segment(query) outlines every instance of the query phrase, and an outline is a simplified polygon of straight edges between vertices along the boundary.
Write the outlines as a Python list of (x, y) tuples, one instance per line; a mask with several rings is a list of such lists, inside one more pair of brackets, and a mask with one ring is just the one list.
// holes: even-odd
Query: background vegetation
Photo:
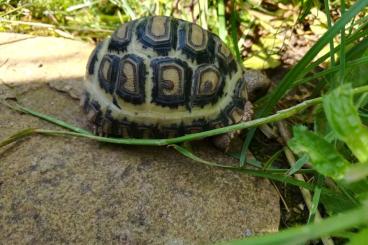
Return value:
[[(312, 0), (298, 1), (277, 0), (217, 1), (177, 1), (75, 0), (18, 1), (2, 0), (0, 6), (0, 30), (4, 31), (57, 36), (96, 42), (108, 36), (120, 23), (148, 15), (168, 15), (194, 22), (219, 35), (229, 46), (239, 61), (249, 68), (265, 69), (274, 82), (270, 94), (256, 103), (258, 119), (225, 128), (168, 140), (157, 140), (111, 139), (94, 136), (87, 132), (19, 106), (12, 108), (27, 112), (58, 124), (75, 132), (66, 131), (52, 132), (45, 130), (26, 130), (0, 142), (0, 146), (34, 133), (75, 135), (108, 142), (126, 144), (172, 145), (180, 153), (201, 163), (271, 179), (280, 191), (283, 207), (282, 232), (271, 235), (230, 242), (236, 244), (297, 244), (316, 239), (325, 244), (343, 243), (364, 244), (368, 241), (368, 97), (368, 31), (367, 0), (347, 1)], [(243, 139), (242, 148), (232, 156), (239, 158), (239, 166), (231, 166), (209, 162), (196, 156), (178, 143), (242, 128), (249, 128)], [(245, 159), (248, 146), (256, 154), (256, 160)], [(296, 224), (302, 225), (296, 228), (285, 229)], [(253, 169), (245, 168), (245, 165), (252, 165)]]

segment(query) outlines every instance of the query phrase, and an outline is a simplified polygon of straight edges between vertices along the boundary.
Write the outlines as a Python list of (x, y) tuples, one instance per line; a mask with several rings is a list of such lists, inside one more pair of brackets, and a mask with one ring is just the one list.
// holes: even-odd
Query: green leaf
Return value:
[(349, 245), (360, 245), (365, 244), (367, 243), (368, 235), (368, 227), (367, 227), (363, 229), (359, 232), (359, 233), (353, 236), (349, 243)]
[(357, 207), (357, 203), (346, 196), (344, 193), (340, 192), (329, 193), (322, 191), (320, 197), (320, 201), (323, 205), (329, 215), (331, 215), (343, 212), (352, 208)]
[(290, 169), (288, 172), (288, 175), (292, 175), (297, 172), (310, 160), (308, 155), (306, 154), (304, 155), (302, 155), (295, 163)]
[(311, 160), (313, 167), (319, 172), (324, 175), (329, 176), (335, 179), (341, 179), (344, 175), (345, 171), (349, 164), (335, 149), (331, 144), (321, 137), (307, 130), (307, 128), (303, 126), (297, 126), (293, 128), (294, 137), (287, 143), (293, 152), (299, 155), (308, 154)]
[(335, 89), (330, 93), (323, 97), (323, 105), (327, 119), (331, 127), (338, 138), (346, 143), (350, 149), (360, 162), (368, 162), (368, 129), (364, 127), (361, 121), (357, 110), (354, 105), (351, 84), (346, 84)]

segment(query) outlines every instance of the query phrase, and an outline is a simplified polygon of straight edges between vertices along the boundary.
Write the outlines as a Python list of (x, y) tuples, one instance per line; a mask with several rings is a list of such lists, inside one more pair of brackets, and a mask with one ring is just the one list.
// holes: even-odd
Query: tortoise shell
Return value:
[(84, 97), (82, 103), (84, 109), (98, 134), (122, 137), (147, 138), (167, 138), (221, 127), (239, 122), (242, 117), (245, 104), (248, 100), (248, 96), (242, 68), (235, 60), (230, 51), (219, 37), (195, 24), (174, 18), (161, 16), (154, 16), (141, 18), (121, 25), (110, 38), (97, 45), (90, 57), (87, 66)]

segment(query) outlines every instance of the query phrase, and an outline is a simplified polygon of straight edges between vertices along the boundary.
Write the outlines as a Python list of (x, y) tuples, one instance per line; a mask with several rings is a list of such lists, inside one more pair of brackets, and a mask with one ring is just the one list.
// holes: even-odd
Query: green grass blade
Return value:
[[(326, 210), (326, 214), (331, 215), (329, 216), (336, 214), (359, 207), (359, 202), (347, 192), (343, 191), (339, 188), (333, 193), (328, 193), (322, 190), (320, 197), (320, 201), (323, 205), (324, 209)], [(337, 181), (337, 186), (339, 185)]]
[(203, 159), (195, 155), (191, 152), (183, 147), (182, 147), (178, 145), (174, 144), (172, 145), (168, 145), (172, 147), (180, 153), (185, 156), (197, 162), (199, 162), (212, 167), (218, 167), (223, 168), (236, 169), (237, 167), (225, 165), (217, 164), (218, 163), (213, 163), (209, 161)]
[[(263, 164), (262, 166), (262, 163), (256, 160), (252, 161), (254, 159), (251, 159), (247, 161), (247, 165), (248, 164), (257, 168), (262, 168)], [(240, 156), (240, 152), (231, 152), (233, 153), (229, 153), (227, 154), (239, 160)]]
[[(317, 73), (313, 75), (311, 75), (305, 78), (301, 79), (295, 81), (295, 85), (303, 84), (303, 83), (320, 78), (325, 76), (329, 74), (332, 74), (339, 71), (341, 66), (339, 65), (335, 65), (337, 66), (332, 67)], [(345, 67), (348, 68), (353, 68), (359, 65), (366, 64), (368, 63), (368, 56), (363, 57), (359, 58), (352, 60), (346, 63)]]
[[(345, 73), (345, 61), (346, 63), (345, 54), (345, 33), (345, 29), (344, 27), (341, 31), (340, 35), (341, 37), (341, 42), (340, 47), (341, 45), (340, 54), (340, 67), (341, 67), (339, 76), (340, 80), (340, 84), (342, 84), (344, 83)], [(345, 0), (341, 0), (341, 14), (343, 15), (345, 12)]]
[(133, 20), (137, 18), (133, 10), (130, 6), (128, 2), (126, 1), (128, 0), (110, 0), (110, 2), (122, 8), (125, 13), (130, 16), (131, 19)]
[[(171, 142), (164, 140), (128, 139), (109, 138), (98, 136), (91, 135), (87, 134), (82, 134), (74, 132), (64, 131), (47, 130), (41, 129), (27, 129), (19, 132), (0, 142), (0, 147), (4, 146), (25, 137), (35, 134), (40, 134), (54, 136), (69, 136), (82, 137), (102, 142), (117, 144), (144, 145), (166, 145)], [(200, 163), (208, 165), (212, 167), (218, 167), (240, 172), (248, 174), (254, 176), (267, 178), (271, 180), (279, 181), (284, 183), (293, 185), (311, 190), (314, 190), (315, 185), (301, 181), (297, 180), (286, 175), (286, 169), (259, 170), (255, 170), (247, 169), (231, 166), (223, 165), (215, 163), (210, 162), (202, 159), (196, 156), (184, 148), (177, 145), (171, 144), (170, 146), (174, 147), (178, 152), (191, 159)], [(309, 173), (313, 173), (313, 170), (306, 170), (302, 172)], [(331, 192), (327, 189), (323, 188), (324, 191)]]
[[(305, 55), (286, 75), (279, 84), (273, 91), (268, 98), (268, 100), (265, 104), (256, 114), (256, 118), (262, 117), (270, 113), (276, 104), (285, 94), (292, 86), (294, 82), (301, 74), (305, 74), (305, 69), (312, 60), (313, 60), (326, 44), (328, 44), (343, 28), (344, 30), (346, 24), (353, 18), (363, 9), (368, 5), (368, 0), (359, 0), (336, 22), (334, 26), (327, 31), (313, 46)], [(246, 138), (243, 144), (241, 157), (240, 160), (240, 166), (244, 165), (246, 158), (246, 152), (253, 137), (256, 129), (251, 129), (248, 133)]]
[(335, 37), (337, 33), (343, 29), (348, 22), (366, 6), (368, 5), (368, 1), (364, 0), (359, 0), (336, 22), (334, 26), (325, 33), (313, 46), (305, 55), (286, 75), (272, 93), (267, 104), (257, 113), (258, 116), (262, 116), (268, 114), (272, 109), (280, 98), (290, 89), (294, 81), (302, 74), (304, 69), (315, 57), (330, 40)]
[[(332, 22), (330, 13), (329, 4), (329, 0), (324, 0), (325, 9), (325, 13), (327, 17), (328, 30), (329, 29), (332, 27)], [(331, 67), (335, 66), (334, 51), (334, 46), (333, 39), (331, 39), (329, 43), (330, 47), (330, 53), (329, 51), (330, 57)]]
[(228, 242), (220, 243), (223, 244), (240, 245), (244, 244), (249, 245), (286, 245), (305, 244), (307, 241), (319, 238), (330, 234), (336, 232), (355, 227), (364, 224), (368, 224), (368, 205), (366, 205), (350, 211), (342, 213), (338, 215), (330, 217), (318, 223), (315, 223), (299, 227), (292, 228), (278, 233), (270, 234), (262, 236), (249, 238)]
[(309, 213), (308, 221), (307, 222), (308, 224), (314, 222), (315, 216), (318, 210), (319, 200), (320, 202), (321, 191), (322, 191), (320, 187), (323, 183), (324, 178), (323, 177), (322, 175), (318, 175), (318, 179), (317, 182), (318, 184), (315, 189), (314, 192), (312, 200), (312, 205), (310, 210)]
[(35, 133), (36, 129), (30, 128), (29, 128), (17, 132), (9, 137), (1, 141), (0, 142), (0, 148), (17, 141), (18, 140), (26, 137)]
[[(75, 132), (67, 132), (55, 133), (59, 135), (70, 135), (82, 137), (85, 137), (103, 142), (121, 144), (144, 145), (162, 145), (175, 144), (187, 141), (197, 140), (221, 134), (248, 128), (259, 126), (263, 124), (274, 122), (288, 118), (302, 111), (311, 106), (316, 105), (322, 102), (322, 97), (309, 100), (303, 102), (290, 108), (278, 111), (276, 114), (266, 117), (253, 120), (232, 125), (220, 128), (201, 132), (168, 139), (152, 139), (110, 138), (95, 136), (89, 132), (64, 122), (56, 118), (51, 117), (16, 104), (18, 106), (9, 106), (9, 104), (5, 102), (0, 102), (1, 103), (15, 110), (24, 112), (63, 127), (70, 129)], [(358, 94), (368, 92), (368, 85), (353, 89), (353, 94)]]
[[(327, 53), (309, 65), (305, 67), (305, 68), (299, 77), (303, 77), (306, 74), (310, 72), (316, 67), (323, 63), (329, 57), (329, 53)], [(368, 36), (368, 31), (355, 31), (351, 36), (346, 39), (346, 43), (348, 44), (356, 42), (360, 39), (365, 38)], [(335, 47), (335, 53), (340, 51), (341, 46), (339, 45)], [(297, 85), (298, 84), (293, 84), (293, 86)]]
[(11, 10), (7, 12), (0, 14), (0, 18), (11, 14), (12, 13), (16, 12), (20, 10), (22, 10), (28, 7), (32, 6), (32, 3), (26, 3), (26, 4), (18, 6), (19, 7), (14, 8)]
[[(217, 167), (231, 170), (244, 173), (253, 176), (257, 177), (261, 177), (280, 182), (293, 185), (311, 190), (314, 190), (315, 186), (309, 183), (295, 179), (286, 175), (284, 175), (285, 171), (282, 174), (278, 171), (275, 172), (271, 170), (254, 170), (237, 167), (220, 164), (207, 161), (196, 156), (193, 153), (182, 147), (177, 145), (170, 145), (176, 150), (183, 155), (197, 162), (213, 167)], [(326, 188), (325, 191), (329, 192)]]
[(355, 196), (349, 189), (347, 185), (343, 182), (336, 182), (337, 188), (338, 186), (339, 191), (344, 194), (345, 198), (350, 202), (355, 205), (359, 205), (360, 202), (359, 201)]
[(233, 4), (233, 9), (231, 13), (231, 17), (230, 21), (231, 25), (231, 36), (237, 60), (241, 63), (242, 59), (240, 53), (238, 45), (238, 25), (239, 27), (238, 20), (239, 18), (237, 12), (235, 8), (236, 6), (235, 1)]
[[(347, 52), (346, 56), (347, 60), (352, 61), (357, 58), (363, 58), (368, 56), (367, 49), (368, 51), (368, 40), (367, 38), (362, 40), (361, 41), (355, 45)], [(349, 64), (348, 62), (347, 65)]]
[(275, 160), (278, 159), (278, 158), (283, 151), (283, 149), (282, 149), (278, 151), (271, 156), (264, 165), (262, 169), (270, 169)]
[(305, 17), (309, 14), (311, 9), (313, 6), (313, 0), (307, 0), (306, 2), (302, 1), (301, 10), (300, 10), (301, 12), (298, 17), (298, 21), (299, 23), (303, 21), (304, 21)]
[(217, 0), (217, 10), (218, 14), (219, 28), (219, 37), (226, 43), (228, 33), (227, 35), (227, 32), (226, 26), (225, 11), (224, 0)]
[(52, 123), (59, 126), (70, 130), (76, 132), (84, 134), (91, 134), (92, 136), (92, 133), (88, 131), (69, 124), (63, 121), (52, 116), (43, 114), (25, 107), (18, 104), (12, 105), (4, 101), (0, 101), (0, 104), (2, 104), (14, 110), (18, 111), (32, 115), (41, 119)]
[(199, 0), (198, 3), (200, 11), (200, 19), (201, 25), (204, 29), (208, 29), (207, 17), (208, 11), (208, 1), (206, 0)]
[(305, 164), (309, 162), (309, 160), (310, 160), (308, 155), (306, 154), (305, 154), (301, 156), (290, 169), (288, 172), (288, 175), (292, 175), (299, 171)]

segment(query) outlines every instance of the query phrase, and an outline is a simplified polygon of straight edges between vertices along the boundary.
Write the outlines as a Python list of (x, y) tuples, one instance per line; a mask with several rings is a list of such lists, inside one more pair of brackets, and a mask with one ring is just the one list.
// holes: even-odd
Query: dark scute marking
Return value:
[(118, 136), (119, 134), (119, 124), (118, 120), (114, 119), (111, 114), (111, 110), (109, 107), (107, 108), (100, 125), (98, 125), (98, 129), (95, 131), (97, 131), (99, 135), (106, 136)]
[[(116, 80), (119, 63), (119, 57), (110, 54), (106, 54), (102, 59), (99, 67), (98, 76), (99, 83), (101, 88), (102, 88), (107, 92), (111, 94), (114, 91), (115, 87)], [(104, 74), (104, 69), (107, 64), (108, 68), (107, 74)]]
[(214, 53), (215, 43), (213, 37), (211, 33), (205, 30), (203, 31), (207, 33), (207, 41), (206, 48), (202, 50), (196, 50), (192, 48), (190, 44), (187, 43), (187, 36), (189, 35), (188, 30), (189, 32), (191, 28), (187, 27), (193, 25), (189, 22), (185, 21), (180, 21), (179, 24), (180, 22), (178, 29), (178, 49), (182, 51), (182, 52), (185, 56), (193, 61), (195, 61), (199, 64), (210, 63), (210, 64), (215, 63), (215, 51)]
[(121, 120), (116, 123), (117, 127), (118, 128), (113, 131), (117, 134), (113, 136), (117, 136), (119, 137), (140, 138), (150, 138), (154, 137), (153, 131), (154, 133), (156, 129), (154, 125), (143, 125), (128, 121), (129, 120)]
[(101, 107), (98, 101), (94, 100), (91, 100), (90, 105), (90, 109), (91, 109), (98, 112), (100, 115), (101, 113)]
[(101, 124), (103, 116), (101, 110), (101, 108), (98, 102), (94, 100), (91, 99), (89, 93), (86, 93), (84, 102), (82, 106), (83, 109), (85, 113), (86, 113), (89, 120), (95, 128), (99, 127)]
[(97, 56), (99, 53), (102, 47), (103, 42), (99, 42), (101, 43), (98, 43), (94, 50), (92, 52), (89, 58), (87, 65), (88, 74), (90, 75), (94, 74), (94, 70), (96, 63), (98, 59)]
[(111, 110), (108, 106), (105, 113), (102, 113), (100, 104), (96, 101), (91, 99), (89, 93), (86, 92), (84, 103), (82, 105), (85, 113), (93, 112), (94, 117), (90, 121), (93, 125), (93, 131), (99, 135), (114, 137), (119, 138), (123, 137), (138, 138), (167, 138), (181, 136), (187, 134), (194, 133), (225, 126), (229, 123), (226, 114), (222, 112), (217, 119), (209, 122), (204, 118), (199, 119), (194, 121), (192, 125), (185, 125), (182, 123), (169, 125), (171, 126), (162, 127), (152, 124), (146, 124), (144, 125), (131, 122), (125, 119), (117, 119), (112, 116)]
[(117, 119), (112, 116), (111, 109), (108, 107), (103, 115), (100, 106), (95, 100), (86, 100), (83, 106), (85, 108), (89, 108), (85, 112), (91, 111), (96, 112), (96, 117), (90, 122), (94, 124), (94, 132), (100, 135), (121, 138), (121, 137), (126, 138), (170, 138), (203, 131), (226, 126), (230, 123), (233, 123), (229, 114), (234, 107), (243, 108), (243, 104), (240, 100), (236, 100), (223, 110), (216, 119), (209, 121), (205, 118), (201, 118), (193, 121), (192, 125), (184, 125), (183, 123), (173, 124), (164, 127), (152, 124), (139, 124), (129, 121), (126, 119)]
[(120, 137), (125, 136), (123, 137), (128, 137), (128, 135), (123, 135), (123, 127), (126, 126), (122, 124), (125, 123), (121, 121), (116, 119), (112, 116), (112, 113), (110, 108), (107, 108), (105, 113), (104, 118), (105, 128), (103, 124), (101, 128), (103, 130), (102, 135), (107, 136)]
[(228, 64), (223, 60), (220, 58), (218, 59), (219, 63), (219, 66), (221, 70), (224, 74), (228, 74), (231, 80), (231, 76), (238, 71), (238, 69), (237, 64), (235, 60), (233, 60)]
[(194, 120), (192, 124), (188, 126), (185, 127), (185, 133), (188, 134), (197, 133), (203, 131), (205, 131), (211, 129), (210, 126), (209, 121), (204, 118), (199, 118), (201, 119)]
[[(119, 65), (118, 72), (118, 83), (116, 91), (119, 97), (128, 102), (135, 104), (142, 104), (145, 100), (145, 88), (146, 70), (145, 65), (142, 58), (136, 55), (132, 54), (128, 54), (121, 58)], [(124, 83), (128, 82), (127, 78), (124, 73), (124, 69), (123, 68), (126, 63), (127, 62), (133, 66), (134, 80), (134, 86), (137, 91), (131, 91), (125, 88), (124, 87)]]
[(225, 74), (230, 76), (231, 79), (232, 74), (237, 73), (238, 69), (237, 63), (232, 54), (230, 50), (229, 49), (229, 54), (227, 57), (222, 54), (220, 50), (221, 46), (225, 46), (228, 49), (225, 43), (223, 43), (221, 39), (215, 34), (211, 33), (210, 36), (212, 37), (213, 43), (213, 49), (215, 54), (216, 52), (217, 59), (219, 63), (219, 67), (221, 71)]
[[(192, 95), (191, 102), (192, 106), (203, 106), (210, 103), (214, 104), (215, 103), (222, 97), (225, 83), (225, 79), (224, 75), (220, 72), (216, 66), (206, 64), (208, 65), (202, 65), (198, 67), (194, 74), (193, 78), (192, 91)], [(206, 90), (199, 91), (201, 86), (201, 77), (204, 74), (209, 71), (214, 72), (217, 74), (219, 79), (217, 88), (213, 88), (213, 93), (209, 94), (205, 93), (207, 88), (209, 90), (209, 86), (204, 85), (205, 89)], [(209, 81), (202, 81), (202, 82), (209, 82), (212, 87), (212, 83)]]
[(204, 89), (204, 93), (208, 94), (209, 93), (214, 89), (212, 83), (213, 82), (206, 80), (208, 81), (205, 81)]
[(244, 94), (246, 90), (245, 85), (246, 87), (246, 81), (242, 78), (238, 80), (235, 87), (234, 91), (234, 95), (235, 97), (240, 99), (245, 100), (245, 96), (247, 95)]
[[(216, 58), (214, 50), (215, 48), (215, 42), (213, 38), (213, 34), (209, 32), (208, 33), (208, 37), (207, 50), (206, 52), (208, 56), (208, 61), (210, 62), (206, 62), (211, 64), (215, 62), (215, 58)], [(197, 59), (197, 63), (199, 61), (200, 63), (200, 60)]]
[(113, 96), (113, 101), (112, 101), (114, 105), (120, 109), (121, 109), (120, 105), (119, 105), (115, 96)]
[[(109, 51), (125, 52), (127, 51), (127, 47), (129, 44), (131, 40), (132, 36), (132, 31), (134, 28), (136, 21), (132, 21), (127, 23), (126, 23), (121, 26), (112, 34), (108, 48)], [(119, 29), (123, 27), (123, 25), (126, 25), (126, 34), (124, 38), (119, 38), (117, 34), (119, 30)]]
[[(234, 105), (229, 106), (226, 110), (219, 114), (218, 118), (209, 122), (204, 118), (197, 119), (190, 125), (184, 125), (183, 123), (175, 124), (164, 127), (152, 124), (146, 124), (144, 125), (131, 122), (125, 119), (117, 119), (112, 116), (111, 110), (108, 106), (105, 113), (102, 113), (100, 104), (96, 101), (90, 98), (88, 91), (82, 107), (83, 106), (85, 113), (93, 112), (94, 116), (91, 122), (93, 124), (94, 132), (100, 135), (119, 138), (123, 137), (136, 138), (168, 138), (180, 136), (187, 134), (194, 133), (225, 126), (228, 125), (228, 121), (226, 112), (231, 109)], [(241, 102), (238, 106), (242, 106)]]
[(227, 119), (231, 121), (231, 124), (238, 123), (237, 121), (234, 121), (232, 115), (231, 117), (231, 113), (236, 107), (239, 110), (244, 111), (245, 101), (246, 100), (234, 97), (233, 98), (233, 99), (229, 105), (225, 107), (225, 109), (223, 111)]
[(159, 135), (157, 135), (161, 138), (171, 138), (184, 135), (185, 133), (186, 135), (186, 128), (183, 123), (181, 123), (177, 125), (175, 124), (171, 124), (173, 125), (163, 127), (160, 129), (159, 130)]
[(84, 91), (81, 102), (81, 105), (84, 112), (87, 113), (89, 108), (90, 98), (90, 93), (86, 91)]
[(173, 81), (169, 80), (163, 80), (162, 83), (162, 88), (167, 90), (171, 90), (174, 89), (174, 85)]
[(135, 123), (131, 123), (130, 128), (130, 129), (129, 133), (130, 137), (135, 138), (150, 138), (152, 137), (151, 132), (152, 132), (150, 127), (149, 126), (141, 125)]
[[(175, 108), (180, 105), (184, 105), (189, 106), (191, 83), (192, 72), (187, 63), (181, 60), (175, 58), (165, 57), (161, 57), (152, 60), (151, 65), (153, 72), (153, 79), (152, 102), (156, 103), (160, 105)], [(178, 94), (167, 94), (171, 87), (170, 85), (173, 84), (174, 85), (171, 90), (176, 86), (174, 81), (169, 82), (163, 78), (163, 72), (170, 69), (175, 69), (178, 71), (180, 82), (176, 85), (181, 87), (178, 90)]]
[(93, 114), (93, 117), (89, 118), (91, 123), (93, 126), (93, 131), (98, 135), (114, 137), (119, 138), (123, 137), (138, 138), (164, 138), (180, 136), (185, 134), (184, 126), (183, 124), (177, 125), (173, 124), (166, 128), (156, 126), (158, 125), (148, 124), (143, 125), (131, 122), (126, 119), (117, 119), (112, 116), (111, 108), (110, 110), (109, 106), (104, 113), (102, 113), (100, 104), (96, 101), (90, 98), (89, 92), (86, 92), (85, 99), (82, 105), (84, 112), (88, 114)]
[(186, 134), (191, 134), (198, 133), (204, 131), (202, 127), (201, 126), (197, 126), (189, 125), (191, 126), (186, 126), (185, 129)]
[(144, 48), (152, 48), (158, 55), (163, 56), (167, 56), (169, 51), (176, 48), (176, 42), (177, 38), (176, 36), (177, 24), (177, 20), (173, 18), (166, 17), (165, 26), (165, 33), (163, 36), (168, 37), (161, 40), (157, 40), (150, 38), (155, 35), (152, 33), (147, 33), (151, 28), (153, 17), (144, 17), (136, 27), (136, 31), (137, 39), (142, 43)]
[(210, 129), (221, 128), (228, 125), (228, 120), (226, 114), (226, 112), (225, 114), (223, 110), (218, 116), (216, 119), (210, 121), (209, 123), (209, 127)]

